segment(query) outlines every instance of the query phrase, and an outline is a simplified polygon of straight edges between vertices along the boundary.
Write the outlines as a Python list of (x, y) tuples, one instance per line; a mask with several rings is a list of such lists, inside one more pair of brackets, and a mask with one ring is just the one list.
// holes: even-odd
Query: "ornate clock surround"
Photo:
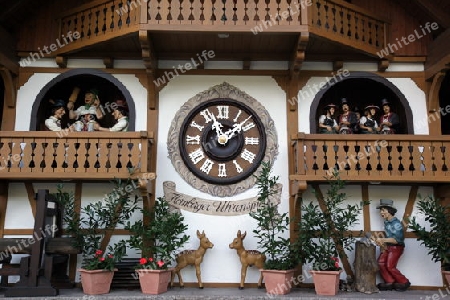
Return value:
[[(272, 164), (278, 154), (278, 140), (275, 125), (273, 120), (264, 106), (255, 99), (237, 88), (225, 82), (224, 82), (198, 94), (191, 98), (179, 108), (172, 122), (168, 134), (167, 145), (169, 156), (175, 169), (186, 182), (196, 189), (214, 196), (224, 197), (229, 196), (233, 196), (243, 192), (254, 186), (256, 180), (254, 176), (249, 176), (235, 183), (225, 184), (219, 184), (208, 182), (200, 178), (193, 173), (191, 168), (186, 165), (180, 150), (180, 137), (183, 132), (183, 127), (194, 111), (198, 111), (198, 108), (206, 105), (206, 103), (223, 99), (228, 99), (232, 102), (236, 102), (241, 104), (257, 115), (258, 121), (260, 121), (264, 131), (265, 143), (265, 149), (262, 155), (262, 161), (270, 161)], [(262, 169), (259, 161), (252, 175), (258, 175)]]

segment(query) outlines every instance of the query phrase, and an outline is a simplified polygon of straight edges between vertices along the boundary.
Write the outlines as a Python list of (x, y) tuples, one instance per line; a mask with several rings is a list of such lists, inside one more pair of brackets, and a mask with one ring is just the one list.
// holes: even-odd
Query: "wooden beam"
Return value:
[(103, 62), (105, 66), (105, 68), (110, 69), (114, 68), (114, 58), (110, 57), (105, 57), (104, 59), (103, 57)]
[(405, 231), (405, 233), (409, 223), (408, 221), (407, 221), (409, 217), (411, 217), (414, 206), (415, 201), (417, 197), (419, 185), (413, 185), (411, 187), (408, 199), (403, 217), (400, 220), (402, 224)]
[(0, 213), (0, 237), (4, 237), (4, 232), (6, 216), (7, 207), (8, 199), (8, 191), (9, 183), (5, 181), (1, 181), (0, 184), (0, 211), (4, 213)]
[(19, 68), (18, 59), (15, 53), (16, 49), (15, 48), (16, 42), (15, 38), (8, 33), (4, 28), (0, 26), (0, 39), (3, 43), (0, 43), (0, 65), (5, 67), (15, 74), (19, 74)]
[(344, 62), (340, 60), (338, 61), (333, 61), (333, 71), (336, 71), (343, 68)]
[(55, 60), (57, 65), (61, 68), (67, 68), (67, 62), (68, 60), (66, 56), (56, 56)]
[(388, 70), (389, 64), (389, 60), (385, 59), (383, 59), (378, 62), (378, 71), (381, 72), (385, 72), (387, 68)]
[(10, 108), (14, 108), (16, 103), (16, 91), (15, 82), (13, 76), (13, 75), (10, 70), (4, 67), (0, 67), (0, 77), (2, 77), (4, 85), (5, 90), (4, 91), (4, 100), (6, 105)]
[(33, 217), (36, 218), (36, 201), (35, 196), (36, 198), (36, 192), (34, 191), (33, 184), (30, 182), (25, 182), (25, 187), (27, 192), (28, 198), (32, 212)]
[(446, 11), (441, 8), (436, 2), (437, 1), (421, 0), (412, 0), (411, 2), (416, 4), (421, 10), (423, 12), (429, 16), (430, 16), (432, 20), (437, 22), (440, 25), (445, 28), (449, 28), (450, 26), (450, 14)]
[[(298, 40), (293, 50), (293, 54), (290, 63), (290, 72), (291, 78), (298, 78), (298, 73), (300, 72), (302, 64), (305, 59), (305, 52), (309, 39), (309, 33), (307, 32), (301, 32), (298, 37)], [(297, 73), (296, 75), (293, 73)]]

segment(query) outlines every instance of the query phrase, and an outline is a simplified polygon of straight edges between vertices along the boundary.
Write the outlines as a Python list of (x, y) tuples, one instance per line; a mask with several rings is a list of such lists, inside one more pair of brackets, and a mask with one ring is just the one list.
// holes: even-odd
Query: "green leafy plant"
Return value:
[[(119, 225), (124, 225), (138, 208), (137, 204), (140, 198), (133, 193), (133, 188), (138, 184), (130, 179), (124, 181), (120, 179), (115, 179), (112, 183), (114, 187), (110, 193), (106, 194), (104, 198), (100, 200), (86, 205), (78, 210), (73, 192), (69, 193), (63, 191), (63, 186), (59, 184), (55, 198), (64, 209), (63, 218), (64, 233), (74, 238), (74, 246), (82, 250), (82, 267), (91, 270), (95, 268), (112, 270), (117, 262), (121, 260), (126, 254), (127, 240), (121, 240), (111, 245), (106, 245), (106, 237), (110, 237), (114, 229)], [(104, 255), (105, 251), (109, 253)]]
[[(147, 260), (145, 267), (152, 269), (167, 269), (175, 258), (176, 251), (184, 245), (189, 240), (189, 236), (184, 233), (188, 228), (184, 221), (184, 216), (177, 210), (171, 210), (168, 202), (163, 197), (159, 197), (155, 202), (154, 209), (150, 212), (142, 210), (143, 216), (147, 215), (151, 221), (147, 224), (142, 220), (137, 221), (133, 224), (128, 223), (125, 228), (129, 230), (132, 234), (129, 241), (130, 247), (141, 251), (142, 256), (141, 261)], [(165, 265), (157, 265), (162, 261)], [(141, 263), (137, 268), (143, 268)]]
[(417, 219), (414, 217), (410, 219), (409, 227), (417, 236), (417, 240), (421, 242), (429, 250), (428, 254), (430, 254), (435, 262), (441, 262), (443, 270), (450, 271), (450, 205), (444, 205), (440, 199), (429, 196), (419, 200), (417, 206), (419, 213), (423, 214), (425, 220), (429, 225), (429, 230), (423, 225), (419, 224)]
[(262, 167), (260, 175), (256, 176), (256, 184), (259, 191), (257, 199), (258, 203), (257, 210), (249, 214), (257, 221), (257, 228), (253, 231), (254, 235), (258, 240), (259, 247), (266, 256), (265, 269), (280, 270), (289, 270), (295, 267), (297, 262), (293, 254), (293, 249), (289, 238), (283, 237), (284, 234), (289, 232), (289, 224), (290, 220), (287, 213), (280, 214), (278, 211), (278, 205), (275, 196), (281, 187), (278, 183), (279, 176), (271, 176), (271, 166), (270, 162), (262, 162)]
[[(346, 193), (342, 192), (345, 186), (345, 182), (340, 179), (338, 171), (334, 171), (332, 176), (328, 177), (329, 188), (323, 200), (323, 209), (312, 201), (305, 203), (302, 198), (302, 214), (298, 226), (300, 233), (295, 245), (303, 263), (313, 263), (313, 270), (330, 271), (336, 271), (342, 269), (339, 265), (339, 258), (346, 257), (345, 250), (352, 251), (355, 239), (349, 231), (357, 222), (363, 206), (369, 203), (363, 201), (360, 205), (344, 204), (347, 198)], [(317, 189), (313, 192), (318, 199), (323, 198)]]

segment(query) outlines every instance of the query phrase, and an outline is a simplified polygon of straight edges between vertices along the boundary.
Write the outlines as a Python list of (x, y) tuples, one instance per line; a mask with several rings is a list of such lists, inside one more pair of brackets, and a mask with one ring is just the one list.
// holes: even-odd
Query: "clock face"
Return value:
[(192, 109), (182, 124), (180, 129), (179, 140), (180, 154), (187, 168), (197, 177), (209, 183), (224, 185), (236, 183), (248, 177), (257, 169), (265, 155), (266, 145), (266, 135), (264, 126), (257, 114), (249, 107), (243, 103), (232, 99), (219, 98), (206, 101)]

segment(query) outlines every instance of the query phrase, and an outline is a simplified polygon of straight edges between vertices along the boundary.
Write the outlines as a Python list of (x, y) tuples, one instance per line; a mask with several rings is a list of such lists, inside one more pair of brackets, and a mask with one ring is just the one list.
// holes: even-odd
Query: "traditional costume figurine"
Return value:
[(399, 118), (397, 114), (391, 111), (390, 103), (389, 103), (387, 99), (382, 99), (382, 104), (381, 104), (384, 114), (381, 116), (380, 121), (380, 127), (379, 129), (381, 134), (394, 134), (398, 132), (398, 127), (400, 123)]
[(116, 123), (113, 127), (109, 128), (100, 127), (98, 123), (94, 123), (94, 129), (100, 131), (127, 131), (128, 129), (128, 107), (125, 101), (123, 100), (117, 100), (112, 106), (113, 110), (112, 114), (117, 122)]
[(339, 117), (339, 133), (342, 134), (351, 134), (353, 133), (353, 129), (355, 125), (358, 121), (355, 113), (351, 111), (348, 102), (346, 98), (342, 98), (341, 101), (341, 105), (342, 113)]
[(51, 108), (51, 116), (47, 119), (45, 121), (45, 125), (49, 130), (54, 131), (60, 131), (62, 130), (61, 125), (61, 120), (64, 115), (65, 115), (65, 111), (66, 103), (62, 100), (57, 99), (52, 105)]
[(98, 92), (96, 89), (92, 89), (85, 93), (85, 105), (80, 106), (75, 110), (73, 110), (75, 101), (69, 99), (69, 103), (66, 105), (69, 110), (69, 119), (77, 119), (77, 122), (75, 124), (75, 131), (94, 131), (94, 125), (98, 119), (102, 119), (103, 114), (100, 108), (100, 101), (98, 97)]
[(384, 220), (385, 234), (385, 238), (375, 238), (375, 242), (382, 248), (378, 261), (381, 277), (386, 282), (377, 284), (380, 290), (391, 290), (404, 291), (411, 285), (409, 281), (397, 268), (397, 264), (404, 251), (405, 244), (404, 241), (404, 231), (403, 226), (400, 221), (395, 216), (397, 210), (393, 205), (393, 201), (388, 199), (380, 199), (380, 205), (378, 205), (376, 209), (380, 209), (380, 215)]
[(336, 134), (338, 131), (338, 125), (335, 118), (336, 105), (335, 105), (331, 103), (324, 107), (325, 113), (325, 114), (320, 116), (319, 119), (319, 133), (330, 134)]
[(369, 105), (365, 107), (364, 111), (364, 115), (360, 120), (360, 133), (365, 134), (374, 134), (378, 133), (378, 124), (376, 120), (376, 114), (378, 110), (379, 112), (379, 107), (374, 105)]

